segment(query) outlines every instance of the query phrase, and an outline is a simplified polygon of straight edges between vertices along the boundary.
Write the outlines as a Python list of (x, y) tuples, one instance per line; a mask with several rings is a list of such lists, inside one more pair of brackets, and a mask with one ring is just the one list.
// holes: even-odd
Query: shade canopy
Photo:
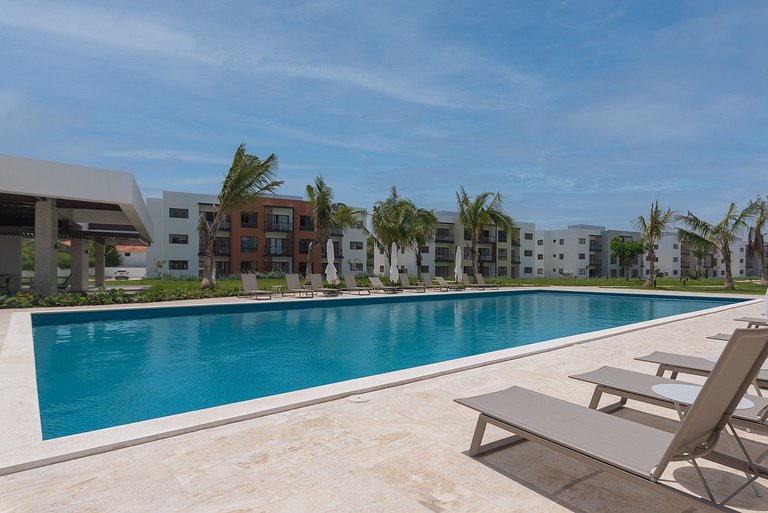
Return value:
[(456, 281), (460, 283), (463, 279), (463, 269), (462, 265), (463, 255), (463, 250), (461, 246), (457, 246), (456, 251), (454, 272)]
[(338, 284), (338, 277), (337, 270), (334, 264), (335, 258), (335, 254), (333, 242), (331, 239), (327, 239), (327, 245), (326, 250), (328, 263), (325, 269), (326, 279), (328, 283), (334, 285)]
[(394, 241), (391, 246), (391, 252), (390, 265), (389, 276), (391, 284), (397, 283), (398, 279), (397, 252), (397, 245)]

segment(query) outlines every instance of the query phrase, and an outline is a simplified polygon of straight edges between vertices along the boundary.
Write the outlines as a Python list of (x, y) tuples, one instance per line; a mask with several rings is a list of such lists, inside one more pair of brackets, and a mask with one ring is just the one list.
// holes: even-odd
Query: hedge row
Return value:
[(123, 289), (100, 290), (86, 293), (71, 293), (65, 292), (43, 297), (29, 293), (21, 293), (11, 296), (0, 296), (0, 309), (7, 308), (51, 307), (143, 303), (234, 296), (238, 295), (239, 289), (200, 289), (180, 288), (168, 289), (158, 288), (127, 295)]

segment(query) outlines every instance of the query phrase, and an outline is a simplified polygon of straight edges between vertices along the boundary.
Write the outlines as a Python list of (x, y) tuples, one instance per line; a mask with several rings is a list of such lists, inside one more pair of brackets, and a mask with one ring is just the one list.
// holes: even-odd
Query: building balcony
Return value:
[[(341, 251), (336, 252), (336, 250), (334, 253), (335, 261), (342, 259), (343, 259), (343, 255)], [(324, 251), (323, 250), (321, 257), (322, 259), (326, 259), (327, 261), (327, 253)]]
[(435, 242), (440, 243), (452, 243), (454, 242), (454, 238), (453, 234), (437, 234), (435, 237)]
[(487, 236), (481, 236), (478, 240), (479, 243), (496, 243), (497, 239), (495, 235), (489, 235)]
[(495, 256), (491, 254), (478, 254), (478, 261), (481, 262), (495, 262), (496, 260)]
[(269, 220), (265, 222), (265, 231), (282, 232), (293, 232), (293, 227), (290, 222), (274, 222)]
[(290, 246), (273, 246), (267, 245), (265, 248), (265, 256), (292, 256), (292, 252)]
[(511, 261), (511, 264), (518, 265), (522, 263), (520, 259), (517, 257), (513, 257)]
[[(511, 245), (513, 246), (520, 247), (521, 245), (520, 241), (515, 239), (512, 239), (510, 242)], [(499, 241), (502, 242), (504, 241)]]
[(435, 257), (435, 262), (447, 262), (449, 263), (454, 262), (454, 256), (449, 254), (436, 254)]
[(231, 231), (231, 223), (228, 221), (226, 220), (222, 222), (219, 228), (219, 231)]
[(343, 234), (343, 230), (340, 228), (334, 227), (336, 228), (331, 228), (328, 233), (329, 236), (342, 236)]
[(597, 244), (590, 244), (589, 247), (589, 251), (597, 252), (601, 252), (602, 250), (602, 246)]

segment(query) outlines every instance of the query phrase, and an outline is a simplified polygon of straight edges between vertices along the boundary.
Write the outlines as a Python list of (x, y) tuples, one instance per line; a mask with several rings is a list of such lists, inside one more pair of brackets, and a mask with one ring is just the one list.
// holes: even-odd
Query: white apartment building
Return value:
[[(216, 272), (218, 276), (247, 272), (260, 272), (279, 271), (286, 273), (304, 273), (308, 264), (310, 246), (314, 232), (314, 226), (309, 205), (302, 197), (277, 195), (258, 198), (242, 212), (235, 212), (223, 222), (214, 242)], [(199, 277), (204, 249), (200, 245), (199, 224), (201, 216), (212, 221), (218, 197), (212, 195), (164, 191), (162, 198), (147, 198), (147, 205), (154, 224), (153, 243), (147, 250), (147, 271), (150, 276), (169, 275), (173, 277)], [(341, 277), (346, 272), (365, 272), (367, 238), (361, 229), (354, 228), (343, 231), (333, 232), (329, 235), (334, 245), (334, 262)], [(312, 266), (313, 272), (323, 272), (327, 263), (324, 247), (315, 256)]]
[[(417, 269), (416, 254), (409, 248), (400, 248), (397, 257), (398, 268), (414, 277), (422, 273), (429, 273), (434, 276), (450, 277), (454, 275), (456, 247), (462, 247), (462, 260), (461, 265), (464, 273), (472, 275), (472, 267), (470, 255), (471, 234), (465, 231), (457, 212), (451, 211), (437, 211), (438, 224), (435, 239), (421, 249), (421, 268)], [(499, 277), (532, 278), (534, 267), (534, 242), (535, 224), (517, 222), (515, 228), (509, 234), (492, 226), (484, 231), (478, 244), (478, 264), (480, 272), (485, 277), (494, 278)], [(383, 248), (376, 248), (374, 252), (374, 267), (372, 271), (375, 275), (388, 275), (390, 265)]]
[[(600, 277), (622, 277), (622, 271), (620, 263), (610, 250), (610, 241), (616, 237), (629, 240), (639, 240), (639, 233), (630, 231), (608, 230), (604, 226), (586, 225), (570, 225), (565, 229), (536, 231), (536, 253), (535, 276), (542, 278), (573, 277), (577, 278)], [(643, 256), (638, 256), (629, 271), (631, 276), (636, 277), (642, 276)]]

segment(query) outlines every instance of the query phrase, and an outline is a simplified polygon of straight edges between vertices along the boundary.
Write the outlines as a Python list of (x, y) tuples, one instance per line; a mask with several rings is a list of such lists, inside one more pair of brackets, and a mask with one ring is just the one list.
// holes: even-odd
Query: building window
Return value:
[(673, 262), (678, 262), (678, 257), (674, 256), (676, 257), (673, 257)]
[(678, 270), (674, 269), (676, 270), (673, 270), (673, 275), (676, 275), (674, 276), (678, 275)]
[(188, 235), (186, 234), (169, 234), (169, 243), (172, 244), (188, 244)]
[(586, 238), (579, 238), (578, 240), (578, 244), (582, 245), (586, 244)]
[(241, 273), (254, 273), (258, 271), (257, 261), (241, 261), (240, 265), (240, 269)]
[(384, 255), (384, 248), (382, 247), (380, 247), (379, 250), (380, 255)]
[(524, 250), (524, 256), (527, 257), (532, 257), (533, 255), (533, 251), (531, 250)]
[(241, 236), (240, 238), (241, 248), (241, 252), (246, 253), (252, 253), (257, 252), (258, 248), (258, 238), (256, 237)]
[(313, 231), (314, 229), (313, 219), (312, 216), (301, 215), (299, 218), (299, 230), (304, 231)]
[(498, 242), (507, 242), (507, 235), (505, 231), (503, 230), (499, 230), (497, 234)]
[(241, 222), (241, 228), (258, 228), (257, 216), (257, 212), (246, 211), (242, 211), (240, 215)]
[(562, 275), (563, 273), (564, 275), (564, 270), (565, 269), (561, 268), (558, 270), (558, 274)]
[(309, 250), (309, 247), (313, 240), (309, 239), (300, 239), (299, 244), (299, 254), (303, 254), (304, 255), (308, 254)]
[(350, 250), (363, 250), (363, 242), (359, 241), (350, 241)]
[(537, 256), (537, 260), (543, 260), (543, 254), (538, 254)]
[(463, 259), (465, 259), (465, 260), (470, 258), (470, 248), (466, 247), (464, 247), (463, 250)]
[(498, 260), (502, 261), (506, 261), (507, 259), (507, 249), (503, 248), (498, 250)]
[(355, 272), (359, 272), (363, 271), (363, 263), (361, 262), (350, 262), (349, 265), (350, 271)]
[(524, 267), (524, 273), (529, 274), (533, 273), (532, 272), (532, 267)]
[(658, 250), (659, 249), (659, 245), (657, 244), (654, 245), (654, 250)]
[(472, 267), (470, 266), (464, 266), (463, 271), (463, 273), (469, 276), (472, 275)]
[(559, 260), (564, 260), (564, 254), (559, 254)]
[(430, 268), (427, 264), (426, 266), (421, 266), (420, 271), (420, 272), (424, 273), (428, 273), (430, 272)]
[(125, 252), (124, 255), (126, 257), (130, 257), (131, 255), (131, 253), (129, 252)]
[(169, 208), (169, 217), (172, 218), (185, 218), (185, 219), (189, 218), (189, 210), (184, 208)]
[(542, 246), (543, 244), (543, 240), (539, 239), (538, 241), (537, 239), (537, 244), (538, 246)]
[(527, 232), (525, 233), (524, 234), (524, 239), (527, 240), (533, 240), (533, 233)]
[(172, 270), (188, 270), (188, 261), (186, 260), (169, 260), (168, 265), (169, 263), (169, 269)]
[(420, 252), (423, 254), (429, 254), (430, 252), (429, 248), (430, 249), (428, 245), (427, 245), (420, 247)]
[(543, 269), (541, 268), (537, 268), (537, 274), (543, 274)]
[(382, 266), (384, 265), (380, 266), (380, 273), (383, 273), (384, 271), (384, 266)]
[(674, 244), (673, 245), (673, 249), (678, 249), (679, 245), (676, 243)]
[(586, 269), (584, 268), (579, 268), (578, 270), (578, 274), (581, 275), (585, 275), (586, 273)]
[(578, 255), (578, 259), (581, 260), (585, 260), (586, 258), (586, 254), (581, 253), (579, 254)]
[(497, 276), (500, 277), (506, 277), (507, 275), (507, 268), (506, 266), (502, 266), (497, 269)]
[(564, 239), (559, 239), (559, 245), (564, 245)]

